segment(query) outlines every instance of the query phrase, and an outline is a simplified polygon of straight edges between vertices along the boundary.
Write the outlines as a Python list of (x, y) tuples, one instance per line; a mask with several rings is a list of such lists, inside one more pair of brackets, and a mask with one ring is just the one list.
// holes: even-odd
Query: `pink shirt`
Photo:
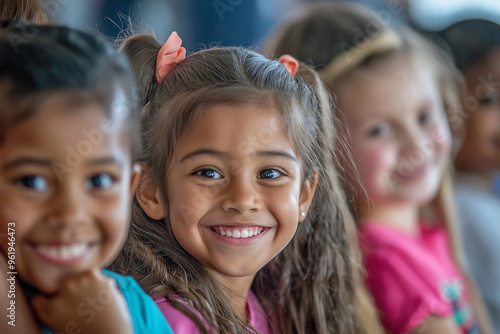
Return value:
[[(199, 334), (200, 332), (195, 323), (186, 315), (169, 304), (164, 297), (155, 298), (155, 301), (175, 334)], [(246, 305), (249, 321), (249, 325), (261, 334), (267, 334), (271, 332), (268, 319), (264, 312), (262, 307), (256, 296), (250, 291), (246, 300)], [(202, 317), (197, 310), (192, 310), (201, 318)], [(208, 323), (205, 328), (209, 328)]]
[(463, 333), (476, 333), (477, 328), (463, 280), (455, 266), (450, 253), (447, 233), (443, 227), (428, 228), (420, 224), (421, 235), (410, 235), (386, 225), (370, 221), (362, 224), (359, 229), (358, 235), (367, 272), (367, 285), (371, 292), (379, 309), (383, 324), (392, 333), (397, 334), (410, 332), (432, 315), (453, 318)]

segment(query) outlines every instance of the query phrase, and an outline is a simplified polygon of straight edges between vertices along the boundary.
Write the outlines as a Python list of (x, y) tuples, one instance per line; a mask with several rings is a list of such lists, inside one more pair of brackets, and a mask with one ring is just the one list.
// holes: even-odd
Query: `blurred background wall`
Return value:
[[(226, 46), (230, 45), (257, 46), (261, 45), (270, 29), (279, 23), (285, 16), (308, 0), (56, 0), (39, 0), (57, 22), (83, 29), (94, 30), (112, 38), (118, 36), (123, 29), (128, 27), (125, 21), (129, 16), (138, 28), (151, 28), (160, 40), (164, 41), (173, 30), (177, 31), (183, 40), (188, 52), (215, 45)], [(424, 30), (437, 30), (445, 28), (454, 22), (467, 18), (484, 18), (500, 22), (500, 1), (496, 0), (350, 0), (362, 3), (370, 7), (390, 23), (407, 23)]]

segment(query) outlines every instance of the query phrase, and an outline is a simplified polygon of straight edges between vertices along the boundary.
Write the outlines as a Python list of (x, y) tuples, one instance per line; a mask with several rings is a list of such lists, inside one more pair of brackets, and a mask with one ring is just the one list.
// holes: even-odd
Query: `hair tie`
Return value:
[(299, 64), (297, 60), (293, 57), (289, 55), (283, 55), (277, 60), (281, 63), (284, 64), (287, 70), (292, 77), (295, 77), (297, 71), (299, 67)]
[(160, 50), (157, 57), (156, 68), (156, 78), (158, 83), (161, 83), (167, 74), (172, 70), (174, 66), (180, 62), (185, 59), (186, 51), (185, 47), (181, 47), (182, 41), (179, 37), (175, 30), (169, 37), (163, 46)]

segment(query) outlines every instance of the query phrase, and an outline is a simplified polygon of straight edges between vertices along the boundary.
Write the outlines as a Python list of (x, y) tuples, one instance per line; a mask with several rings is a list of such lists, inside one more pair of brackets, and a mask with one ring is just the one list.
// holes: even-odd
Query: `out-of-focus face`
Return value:
[[(135, 180), (137, 174), (132, 167), (130, 143), (126, 136), (125, 126), (119, 125), (116, 130), (108, 133), (101, 128), (104, 115), (100, 106), (96, 103), (74, 106), (64, 94), (52, 94), (44, 99), (35, 114), (9, 128), (0, 146), (0, 224), (1, 252), (12, 260), (15, 255), (15, 269), (19, 277), (43, 293), (50, 294), (58, 292), (58, 283), (62, 277), (109, 265), (120, 249), (128, 232), (131, 196), (130, 192), (131, 180)], [(7, 243), (9, 236), (13, 244)]]
[(419, 59), (402, 55), (394, 55), (386, 59), (378, 60), (370, 65), (353, 71), (337, 82), (336, 92), (340, 109), (346, 119), (349, 133), (348, 142), (353, 161), (359, 173), (360, 181), (354, 176), (351, 181), (355, 185), (361, 205), (369, 205), (364, 190), (375, 206), (400, 203), (421, 205), (431, 200), (436, 194), (442, 174), (450, 156), (451, 135), (433, 74)]
[(464, 171), (488, 176), (493, 173), (500, 171), (500, 47), (490, 52), (478, 63), (464, 72), (467, 84), (467, 89), (466, 94), (462, 97), (464, 112), (465, 136), (464, 142), (456, 158), (456, 164), (458, 169)]

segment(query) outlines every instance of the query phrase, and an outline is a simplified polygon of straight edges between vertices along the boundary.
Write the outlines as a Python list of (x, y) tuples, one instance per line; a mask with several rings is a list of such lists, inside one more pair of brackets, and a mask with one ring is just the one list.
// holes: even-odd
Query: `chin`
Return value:
[(409, 189), (405, 191), (400, 194), (400, 198), (409, 202), (413, 203), (414, 205), (421, 206), (429, 204), (436, 196), (438, 192), (438, 186), (432, 187), (420, 187), (416, 189)]

